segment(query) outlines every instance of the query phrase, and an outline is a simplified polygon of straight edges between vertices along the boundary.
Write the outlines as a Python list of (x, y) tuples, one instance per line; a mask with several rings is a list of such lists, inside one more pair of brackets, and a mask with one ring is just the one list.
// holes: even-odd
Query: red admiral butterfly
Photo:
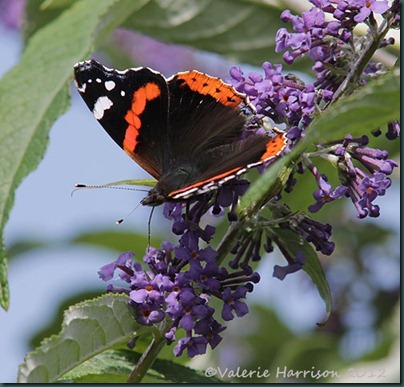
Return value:
[(93, 59), (75, 64), (75, 84), (80, 94), (96, 118), (111, 137), (127, 154), (158, 181), (156, 185), (141, 202), (144, 205), (157, 206), (166, 201), (183, 200), (216, 189), (226, 182), (252, 168), (278, 156), (286, 145), (286, 135), (282, 132), (271, 138), (264, 134), (248, 136), (242, 140), (242, 132), (246, 122), (246, 115), (242, 111), (242, 107), (253, 109), (249, 104), (247, 97), (219, 79), (196, 71), (181, 72), (167, 79), (162, 75), (148, 68), (129, 69), (122, 71), (107, 68)]

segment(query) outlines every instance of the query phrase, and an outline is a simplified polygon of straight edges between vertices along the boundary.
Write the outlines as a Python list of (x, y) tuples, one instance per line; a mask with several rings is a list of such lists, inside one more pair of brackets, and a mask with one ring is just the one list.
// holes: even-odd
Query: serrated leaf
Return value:
[(124, 357), (120, 355), (118, 351), (108, 350), (88, 360), (63, 376), (59, 381), (73, 381), (76, 383), (101, 383), (105, 382), (112, 383), (124, 383), (127, 379), (130, 373), (134, 367), (134, 363), (130, 362)]
[(98, 298), (80, 303), (69, 308), (65, 314), (61, 332), (44, 341), (40, 347), (26, 356), (25, 361), (19, 368), (18, 379), (19, 383), (48, 383), (55, 382), (63, 375), (88, 359), (116, 345), (127, 342), (146, 328), (136, 323), (130, 311), (128, 304), (128, 297), (123, 295), (108, 294)]
[[(326, 278), (317, 254), (308, 242), (303, 238), (290, 230), (277, 228), (272, 230), (276, 235), (280, 243), (288, 252), (294, 258), (299, 250), (304, 256), (304, 260), (303, 269), (310, 277), (316, 287), (322, 299), (324, 300), (326, 308), (326, 313), (325, 322), (327, 321), (331, 313), (332, 305), (332, 300), (330, 288)], [(323, 322), (318, 325), (324, 324)]]
[[(64, 376), (61, 380), (66, 381), (72, 380), (76, 383), (121, 383), (125, 382), (142, 354), (136, 352), (125, 350), (111, 350), (102, 353), (84, 363)], [(148, 371), (143, 380), (144, 383), (159, 383), (163, 382), (182, 383), (221, 383), (220, 379), (215, 377), (209, 378), (205, 377), (201, 372), (168, 360), (156, 359), (151, 367)]]
[[(129, 0), (105, 0), (101, 2), (97, 0), (81, 0), (76, 2), (59, 17), (39, 30), (31, 37), (18, 65), (8, 72), (0, 82), (0, 142), (1, 146), (0, 161), (0, 237), (3, 241), (2, 231), (8, 218), (14, 199), (14, 191), (26, 175), (35, 169), (44, 154), (48, 141), (48, 132), (53, 122), (66, 111), (69, 104), (69, 88), (72, 77), (72, 66), (78, 61), (89, 56), (95, 40), (122, 22), (140, 3)], [(8, 303), (7, 266), (3, 242), (0, 253), (0, 304), (7, 310)]]

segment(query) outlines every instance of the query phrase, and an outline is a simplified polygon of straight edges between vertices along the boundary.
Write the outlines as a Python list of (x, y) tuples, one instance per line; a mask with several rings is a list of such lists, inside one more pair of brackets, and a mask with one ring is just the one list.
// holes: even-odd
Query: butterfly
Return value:
[(254, 108), (249, 104), (247, 96), (235, 90), (235, 88), (219, 79), (194, 70), (178, 73), (167, 79), (161, 74), (148, 68), (131, 68), (123, 71), (107, 68), (93, 59), (77, 63), (74, 67), (74, 80), (79, 93), (95, 117), (110, 136), (132, 159), (157, 180), (156, 184), (141, 201), (142, 205), (157, 206), (167, 201), (182, 201), (214, 190), (250, 169), (266, 162), (278, 156), (286, 146), (286, 134), (276, 129), (276, 135), (272, 137), (266, 134), (242, 135), (248, 116), (245, 111), (253, 112)]

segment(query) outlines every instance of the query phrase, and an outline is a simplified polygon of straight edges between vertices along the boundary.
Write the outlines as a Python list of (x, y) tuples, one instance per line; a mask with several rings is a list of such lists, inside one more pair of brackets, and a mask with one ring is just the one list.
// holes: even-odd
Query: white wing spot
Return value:
[(88, 84), (84, 83), (83, 83), (81, 87), (77, 87), (77, 88), (80, 93), (84, 93), (86, 89), (86, 85)]
[(126, 95), (125, 91), (122, 90), (120, 94), (121, 94), (122, 97)]
[(102, 82), (100, 78), (97, 78), (96, 81), (97, 83), (101, 83)]
[(90, 79), (89, 78), (88, 83), (92, 83), (92, 79)]
[(114, 89), (116, 85), (114, 81), (110, 80), (111, 81), (106, 81), (105, 84), (105, 88), (109, 91), (113, 90)]
[(93, 113), (96, 119), (99, 120), (103, 117), (105, 110), (107, 110), (113, 106), (113, 102), (107, 97), (105, 96), (101, 96), (103, 97), (99, 97), (95, 103), (93, 111)]

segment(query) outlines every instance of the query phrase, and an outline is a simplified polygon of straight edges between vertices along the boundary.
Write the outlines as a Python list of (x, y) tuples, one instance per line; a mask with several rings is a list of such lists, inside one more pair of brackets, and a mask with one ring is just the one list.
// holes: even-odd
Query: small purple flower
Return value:
[[(348, 189), (346, 193), (351, 199), (357, 210), (357, 214), (359, 218), (363, 218), (367, 216), (376, 217), (380, 215), (380, 207), (372, 203), (377, 197), (385, 194), (386, 190), (392, 184), (388, 177), (398, 165), (394, 160), (388, 159), (388, 152), (377, 149), (366, 147), (368, 139), (365, 135), (360, 139), (354, 139), (348, 135), (344, 140), (342, 146), (338, 147), (336, 153), (340, 159), (339, 167), (340, 172), (339, 176), (341, 181)], [(359, 166), (354, 165), (352, 158), (362, 164)]]
[(168, 332), (164, 333), (166, 334), (164, 335), (169, 344), (170, 344), (175, 341), (175, 336), (177, 329), (177, 327), (173, 325)]
[(201, 286), (204, 290), (215, 291), (219, 290), (221, 286), (221, 282), (217, 278), (219, 274), (219, 268), (215, 262), (211, 261), (211, 262), (206, 263), (205, 268), (200, 265), (193, 265), (188, 272), (188, 276)]
[(331, 190), (331, 185), (324, 181), (320, 188), (313, 192), (313, 196), (317, 203), (311, 205), (308, 207), (309, 211), (313, 213), (318, 212), (322, 208), (324, 204), (341, 198), (345, 196), (348, 188), (344, 186), (339, 186), (333, 190)]
[(201, 319), (196, 323), (194, 331), (197, 334), (203, 335), (207, 340), (213, 350), (222, 340), (222, 337), (218, 334), (225, 330), (225, 327), (219, 324), (216, 320), (206, 319)]
[(131, 283), (131, 287), (135, 289), (130, 292), (130, 296), (131, 300), (137, 303), (144, 303), (148, 301), (152, 301), (161, 304), (165, 298), (159, 288), (160, 283), (162, 283), (162, 275), (158, 274), (157, 276), (150, 280), (149, 280), (144, 272), (142, 272), (133, 276)]
[(387, 0), (377, 1), (379, 0), (355, 0), (351, 2), (351, 6), (355, 6), (359, 9), (359, 13), (354, 17), (354, 20), (359, 23), (365, 21), (369, 16), (372, 11), (377, 14), (381, 14), (385, 12), (389, 7)]
[(182, 211), (183, 203), (164, 202), (163, 214), (166, 218), (173, 221), (172, 230), (174, 234), (179, 235), (183, 234), (188, 227), (186, 221), (184, 220)]
[(295, 272), (301, 270), (304, 264), (305, 259), (303, 253), (299, 250), (296, 254), (296, 260), (288, 265), (284, 267), (278, 266), (280, 265), (275, 265), (274, 268), (273, 277), (275, 277), (281, 280), (283, 280), (286, 276), (287, 275)]
[[(131, 252), (125, 252), (120, 255), (117, 260), (113, 262), (102, 267), (98, 273), (100, 278), (104, 281), (108, 281), (112, 279), (115, 271), (119, 267), (125, 267), (129, 269), (129, 274), (133, 273), (132, 268), (132, 261), (135, 255)], [(125, 272), (120, 275), (122, 279), (129, 278), (125, 276)]]
[(218, 190), (215, 203), (212, 209), (212, 213), (215, 215), (223, 215), (224, 207), (231, 207), (227, 217), (229, 221), (237, 221), (236, 208), (240, 197), (245, 194), (249, 186), (249, 182), (245, 180), (240, 179), (236, 179), (223, 186)]
[(187, 350), (188, 356), (191, 358), (197, 355), (205, 354), (207, 347), (207, 339), (201, 335), (196, 337), (188, 337), (180, 339), (178, 343), (174, 349), (175, 356), (181, 356), (184, 350)]
[(228, 321), (233, 320), (234, 316), (232, 312), (234, 311), (238, 317), (241, 317), (248, 313), (248, 306), (244, 302), (240, 301), (241, 298), (245, 298), (246, 294), (248, 290), (245, 286), (238, 286), (233, 293), (230, 288), (226, 287), (223, 292), (223, 301), (224, 303), (222, 311), (222, 316), (223, 320)]
[(373, 201), (379, 196), (383, 196), (391, 184), (391, 180), (383, 173), (376, 173), (372, 176), (368, 176), (364, 177), (358, 187), (358, 191), (362, 191), (361, 199), (357, 203), (364, 209), (368, 209), (370, 217), (376, 217), (380, 215), (379, 207), (372, 204)]
[(165, 313), (157, 306), (150, 303), (145, 303), (141, 304), (135, 303), (129, 303), (134, 307), (136, 315), (136, 321), (140, 324), (149, 326), (162, 321), (165, 317)]
[(386, 134), (386, 136), (389, 140), (393, 140), (400, 136), (400, 123), (396, 120), (391, 122), (388, 125), (388, 130)]
[(174, 249), (176, 257), (180, 259), (185, 263), (190, 263), (191, 267), (195, 264), (200, 266), (200, 262), (214, 262), (217, 255), (217, 252), (213, 248), (209, 246), (204, 249), (200, 249), (196, 246), (179, 246)]
[(309, 242), (313, 244), (318, 252), (319, 251), (325, 255), (331, 255), (335, 247), (335, 243), (330, 241), (329, 240), (331, 236), (332, 228), (330, 224), (323, 224), (312, 219), (304, 215), (300, 215), (296, 215), (297, 223), (293, 228)]
[(327, 182), (326, 177), (320, 174), (317, 169), (313, 164), (308, 164), (308, 168), (314, 176), (318, 186), (320, 188), (313, 192), (313, 196), (316, 201), (316, 203), (309, 206), (309, 211), (313, 213), (318, 212), (323, 206), (325, 204), (338, 199), (344, 197), (347, 191), (347, 187), (343, 186), (340, 186), (331, 191), (331, 185)]

